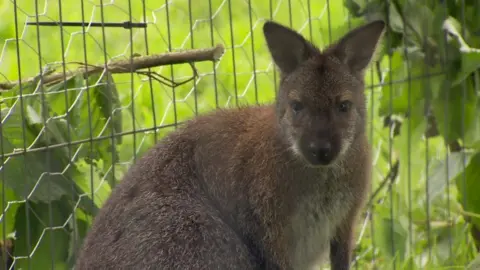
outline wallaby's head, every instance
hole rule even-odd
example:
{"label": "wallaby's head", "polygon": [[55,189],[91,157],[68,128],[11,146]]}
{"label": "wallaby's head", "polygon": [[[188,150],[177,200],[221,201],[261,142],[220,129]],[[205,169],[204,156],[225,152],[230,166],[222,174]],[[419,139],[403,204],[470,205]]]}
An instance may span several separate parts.
{"label": "wallaby's head", "polygon": [[366,112],[364,90],[364,72],[373,58],[384,31],[385,25],[384,21],[375,21],[352,30],[325,50],[321,51],[295,31],[272,21],[268,21],[264,25],[263,29],[268,47],[274,62],[280,71],[281,77],[277,99],[277,114],[283,135],[295,153],[303,157],[311,166],[326,166],[333,163],[347,151],[356,137],[364,132]]}

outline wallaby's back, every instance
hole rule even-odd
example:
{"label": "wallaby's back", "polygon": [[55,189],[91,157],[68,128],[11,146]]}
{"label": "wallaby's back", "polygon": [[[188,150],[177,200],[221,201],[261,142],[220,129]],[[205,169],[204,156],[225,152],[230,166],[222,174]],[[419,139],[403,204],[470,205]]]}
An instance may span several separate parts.
{"label": "wallaby's back", "polygon": [[[245,136],[251,136],[256,127],[265,128],[260,121],[273,116],[271,107],[259,107],[228,111],[224,111],[211,115],[202,116],[186,124],[186,126],[168,135],[135,164],[131,168],[123,180],[113,192],[97,216],[88,237],[85,241],[83,251],[75,269],[254,269],[257,262],[254,254],[250,254],[246,244],[227,222],[227,218],[221,214],[218,208],[218,199],[212,200],[206,191],[206,182],[199,172],[213,169],[201,165],[210,162],[219,168],[227,168],[228,164],[232,164],[232,153],[236,151],[236,141]],[[209,184],[215,184],[215,196],[228,200],[239,194],[240,190],[232,187],[232,183],[225,179],[208,179]]]}
{"label": "wallaby's back", "polygon": [[273,22],[267,22],[264,27],[268,47],[281,74],[280,90],[275,104],[217,111],[194,119],[168,135],[133,165],[98,214],[86,239],[76,265],[76,270],[87,269],[306,269],[320,264],[329,256],[333,270],[349,268],[355,224],[358,213],[362,206],[369,182],[370,155],[365,133],[365,109],[363,73],[371,59],[384,28],[383,22],[374,22],[351,31],[339,41],[322,52],[294,31]]}

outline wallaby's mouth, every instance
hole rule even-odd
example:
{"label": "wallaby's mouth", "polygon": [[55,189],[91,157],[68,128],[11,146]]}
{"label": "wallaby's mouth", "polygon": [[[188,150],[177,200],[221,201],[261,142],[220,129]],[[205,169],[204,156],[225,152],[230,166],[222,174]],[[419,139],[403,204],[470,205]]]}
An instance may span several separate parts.
{"label": "wallaby's mouth", "polygon": [[310,154],[304,155],[304,156],[308,163],[312,166],[328,166],[334,163],[336,159],[335,157],[325,154],[318,154],[312,153]]}
{"label": "wallaby's mouth", "polygon": [[313,160],[312,165],[329,165],[333,160],[328,153],[312,153]]}
{"label": "wallaby's mouth", "polygon": [[309,142],[311,143],[301,145],[298,149],[300,153],[308,163],[312,166],[328,166],[334,163],[338,155],[338,151],[333,147],[331,143],[327,142]]}

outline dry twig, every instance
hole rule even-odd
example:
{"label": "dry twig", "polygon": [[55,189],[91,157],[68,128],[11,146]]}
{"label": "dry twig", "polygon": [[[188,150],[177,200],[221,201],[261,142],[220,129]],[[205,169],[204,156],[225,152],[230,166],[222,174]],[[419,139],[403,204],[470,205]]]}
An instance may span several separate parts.
{"label": "dry twig", "polygon": [[[159,73],[140,71],[144,69],[167,65],[187,63],[192,64],[193,62],[212,61],[218,61],[225,52],[224,46],[220,44],[213,48],[203,49],[196,49],[145,56],[138,56],[127,59],[111,61],[105,65],[86,65],[82,63],[83,66],[73,71],[62,72],[58,72],[47,74],[43,74],[43,84],[49,84],[58,83],[66,78],[70,78],[79,74],[88,75],[102,72],[106,69],[111,73],[126,73],[135,72],[139,74],[145,75],[157,80],[159,80],[158,77],[165,79]],[[8,90],[13,88],[19,84],[18,82],[4,82],[0,84],[0,90]],[[39,76],[35,76],[21,81],[22,84],[34,82],[38,80]],[[177,86],[185,82],[179,83],[171,82],[171,86]],[[194,77],[188,81],[192,80],[197,75],[194,68]]]}

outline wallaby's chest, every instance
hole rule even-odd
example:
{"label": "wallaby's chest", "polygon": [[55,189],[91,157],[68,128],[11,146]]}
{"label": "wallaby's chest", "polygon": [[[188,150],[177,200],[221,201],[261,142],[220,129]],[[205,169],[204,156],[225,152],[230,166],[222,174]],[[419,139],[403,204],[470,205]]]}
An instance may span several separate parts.
{"label": "wallaby's chest", "polygon": [[347,213],[352,201],[350,197],[351,192],[348,186],[327,181],[323,186],[309,194],[299,199],[290,221],[291,231],[289,247],[291,259],[294,269],[309,269],[325,261],[328,257],[330,241],[335,233],[335,229]]}

